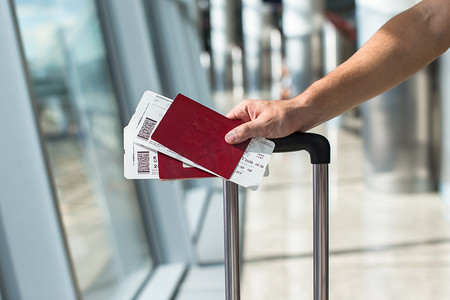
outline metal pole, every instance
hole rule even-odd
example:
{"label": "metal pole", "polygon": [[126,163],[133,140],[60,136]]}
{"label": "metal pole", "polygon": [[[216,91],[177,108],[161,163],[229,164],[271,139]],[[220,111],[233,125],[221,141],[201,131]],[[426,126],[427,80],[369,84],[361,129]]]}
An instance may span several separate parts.
{"label": "metal pole", "polygon": [[328,164],[313,164],[313,229],[313,249],[314,255],[313,259],[314,277],[314,300],[328,300],[328,255],[329,249],[328,242]]}
{"label": "metal pole", "polygon": [[234,183],[224,180],[223,187],[224,213],[224,254],[226,298],[228,300],[240,300],[240,264],[239,253],[240,249],[239,244],[239,212],[238,185]]}

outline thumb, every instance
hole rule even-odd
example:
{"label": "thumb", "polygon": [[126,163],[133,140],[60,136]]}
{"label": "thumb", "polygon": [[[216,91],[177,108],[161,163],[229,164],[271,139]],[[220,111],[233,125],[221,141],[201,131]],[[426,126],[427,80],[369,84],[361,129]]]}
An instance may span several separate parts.
{"label": "thumb", "polygon": [[252,121],[245,123],[238,126],[233,129],[226,134],[225,137],[226,142],[230,144],[237,144],[245,141],[250,138],[255,137],[257,132],[255,127],[256,123],[255,121]]}

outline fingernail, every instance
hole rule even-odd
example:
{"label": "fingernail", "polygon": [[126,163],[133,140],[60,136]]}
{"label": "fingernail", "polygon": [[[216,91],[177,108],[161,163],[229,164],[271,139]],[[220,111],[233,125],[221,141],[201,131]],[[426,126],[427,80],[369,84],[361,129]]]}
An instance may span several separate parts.
{"label": "fingernail", "polygon": [[226,142],[231,143],[233,143],[237,138],[236,134],[234,130],[233,130],[229,132],[228,132],[225,137]]}

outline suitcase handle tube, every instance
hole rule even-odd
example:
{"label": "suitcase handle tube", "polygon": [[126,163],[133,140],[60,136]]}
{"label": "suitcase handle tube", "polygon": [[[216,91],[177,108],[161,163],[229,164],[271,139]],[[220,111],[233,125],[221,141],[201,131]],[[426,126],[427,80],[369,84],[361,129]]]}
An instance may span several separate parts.
{"label": "suitcase handle tube", "polygon": [[239,196],[238,185],[232,182],[223,179],[224,229],[224,255],[225,277],[225,292],[227,300],[240,300],[240,260],[239,215],[239,203],[238,198]]}
{"label": "suitcase handle tube", "polygon": [[[309,152],[313,166],[313,242],[314,300],[328,300],[328,256],[329,252],[328,221],[328,165],[330,162],[330,145],[327,139],[320,135],[308,133],[301,133],[297,132],[284,138],[272,139],[275,143],[275,147],[274,152],[288,152],[304,150]],[[223,185],[224,215],[224,240],[225,286],[226,300],[240,300],[240,257],[239,234],[239,204],[238,199],[239,193],[237,184],[224,180]]]}
{"label": "suitcase handle tube", "polygon": [[328,182],[328,164],[313,164],[313,278],[314,300],[329,300],[329,259],[329,220],[328,203],[329,199]]}
{"label": "suitcase handle tube", "polygon": [[328,184],[328,165],[330,162],[331,147],[327,139],[321,135],[310,133],[296,132],[284,138],[270,139],[275,142],[274,152],[289,152],[305,150],[309,152],[312,165],[313,165],[313,278],[314,286],[313,288],[314,300],[329,300],[329,273],[329,222],[328,203],[329,197]]}

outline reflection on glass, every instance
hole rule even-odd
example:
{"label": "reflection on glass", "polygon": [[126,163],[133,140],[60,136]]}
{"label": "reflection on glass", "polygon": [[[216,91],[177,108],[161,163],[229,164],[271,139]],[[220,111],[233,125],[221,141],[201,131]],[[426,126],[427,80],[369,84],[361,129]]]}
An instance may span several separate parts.
{"label": "reflection on glass", "polygon": [[57,189],[60,208],[78,284],[84,299],[126,299],[131,298],[150,271],[152,263],[146,240],[134,186],[123,178],[122,161],[122,137],[117,104],[107,62],[104,43],[94,0],[14,0],[15,7],[37,106],[37,116],[49,157],[53,178]]}

